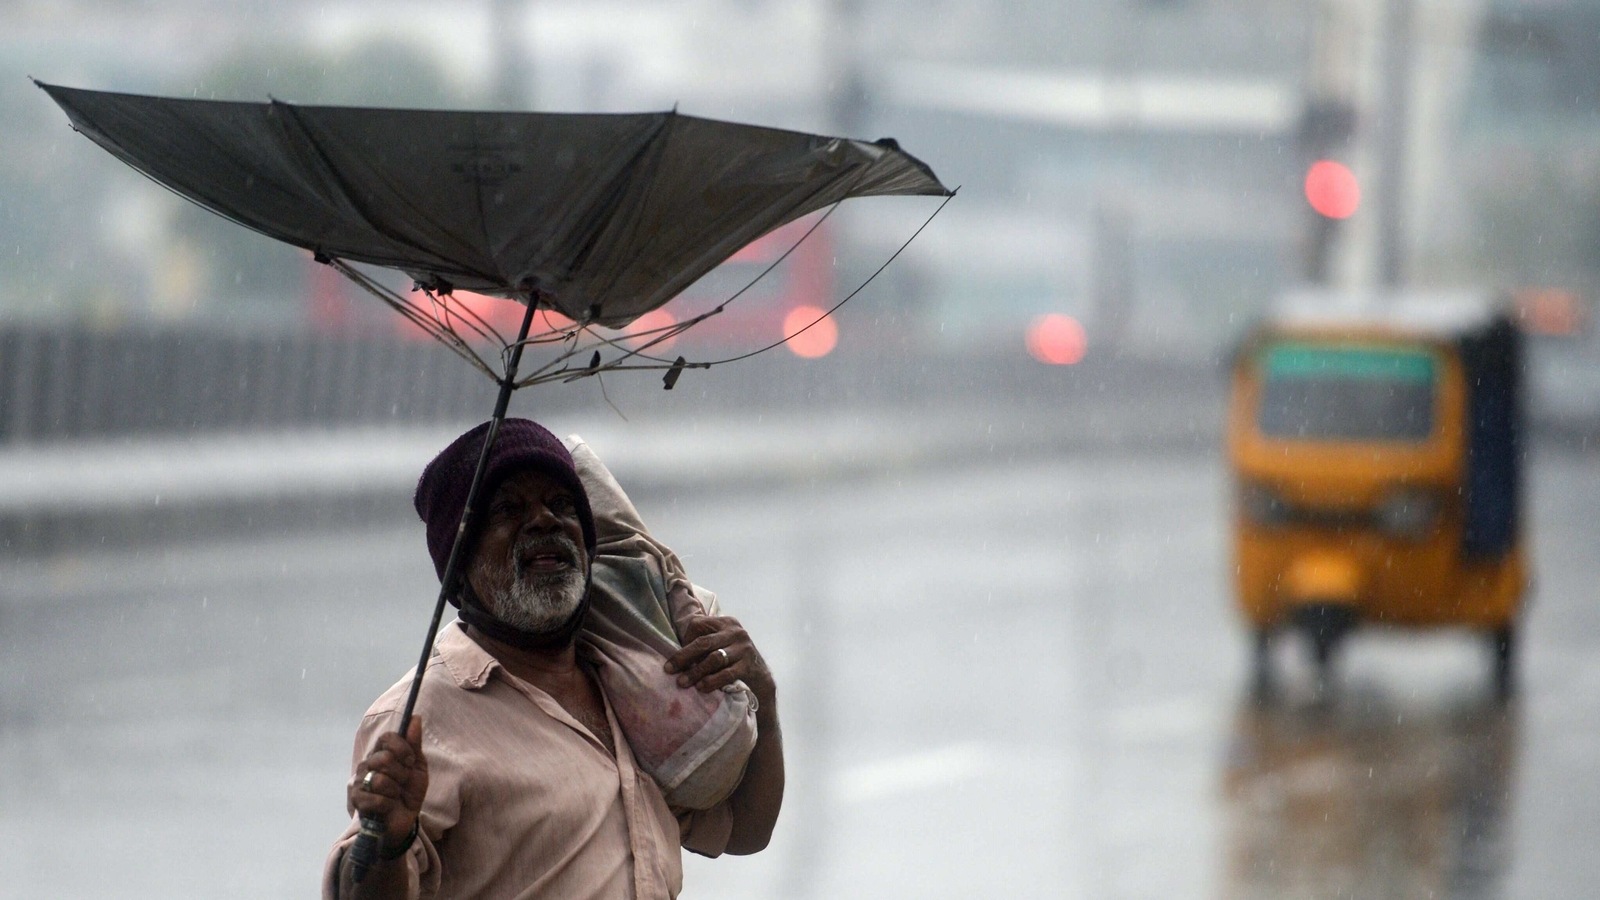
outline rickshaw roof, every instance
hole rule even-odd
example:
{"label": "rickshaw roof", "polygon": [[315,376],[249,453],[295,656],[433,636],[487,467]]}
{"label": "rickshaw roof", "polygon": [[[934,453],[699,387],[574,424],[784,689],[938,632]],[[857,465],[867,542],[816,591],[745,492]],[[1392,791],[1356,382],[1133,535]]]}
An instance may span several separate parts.
{"label": "rickshaw roof", "polygon": [[1508,313],[1507,301],[1502,295],[1486,290],[1442,290],[1420,291],[1404,290],[1340,291],[1312,289],[1301,289],[1285,293],[1275,305],[1266,323],[1271,329],[1288,331],[1383,330],[1427,340],[1450,340],[1486,329],[1497,319]]}

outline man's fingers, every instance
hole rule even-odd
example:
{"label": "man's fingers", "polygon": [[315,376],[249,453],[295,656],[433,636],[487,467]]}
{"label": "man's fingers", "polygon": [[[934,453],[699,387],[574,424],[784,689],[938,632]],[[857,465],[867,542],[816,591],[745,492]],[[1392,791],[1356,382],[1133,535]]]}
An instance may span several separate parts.
{"label": "man's fingers", "polygon": [[426,796],[428,781],[427,762],[422,750],[422,725],[420,717],[412,717],[404,736],[391,732],[379,735],[368,755],[358,763],[348,792],[350,805],[360,815],[383,820],[386,843],[398,844],[417,822]]}
{"label": "man's fingers", "polygon": [[421,751],[421,723],[418,717],[409,723],[405,739],[395,733],[386,733],[379,736],[373,749],[358,766],[355,775],[354,793],[399,800],[409,800],[411,794],[418,794],[425,789],[427,776],[426,761]]}
{"label": "man's fingers", "polygon": [[385,841],[397,843],[409,832],[419,813],[400,800],[357,791],[353,804],[358,815],[378,819],[383,822],[386,834]]}
{"label": "man's fingers", "polygon": [[718,690],[740,680],[752,685],[770,680],[765,664],[746,631],[736,619],[729,617],[702,617],[691,620],[683,629],[684,647],[667,659],[664,669],[670,674],[678,674],[677,683],[680,687],[695,687],[703,692]]}
{"label": "man's fingers", "polygon": [[695,687],[703,693],[707,693],[724,688],[741,678],[734,671],[732,666],[713,673],[697,682]]}
{"label": "man's fingers", "polygon": [[[411,741],[394,733],[387,733],[380,736],[378,740],[376,753],[387,753],[394,762],[401,766],[413,766],[418,756],[418,749]],[[417,725],[413,721],[412,730]]]}
{"label": "man's fingers", "polygon": [[669,673],[685,671],[703,661],[704,657],[723,645],[726,639],[720,632],[699,637],[688,642],[668,659],[666,669]]}
{"label": "man's fingers", "polygon": [[358,774],[356,786],[359,790],[382,796],[397,797],[401,796],[416,778],[416,770],[391,764],[369,762]]}
{"label": "man's fingers", "polygon": [[704,693],[729,684],[746,676],[753,669],[750,660],[754,657],[753,650],[742,644],[735,643],[713,649],[677,678],[679,687],[698,686]]}
{"label": "man's fingers", "polygon": [[371,769],[357,784],[358,791],[371,795],[395,798],[399,797],[401,793],[401,782],[399,777],[379,769]]}
{"label": "man's fingers", "polygon": [[687,644],[698,638],[715,633],[723,628],[723,620],[728,617],[695,616],[685,624],[681,638]]}
{"label": "man's fingers", "polygon": [[399,802],[395,799],[365,792],[357,791],[353,799],[353,804],[360,815],[387,819],[391,813],[400,808]]}
{"label": "man's fingers", "polygon": [[734,653],[739,632],[724,631],[699,638],[691,642],[669,660],[668,672],[679,671],[685,673],[679,680],[680,685],[684,685],[727,665]]}
{"label": "man's fingers", "polygon": [[[726,640],[717,641],[718,636],[740,631],[740,624],[735,618],[725,616],[719,617],[699,616],[689,620],[682,628],[680,638],[684,649],[674,656],[674,660],[693,655],[689,652],[699,647],[715,647],[727,642]],[[681,663],[680,669],[689,663]],[[706,643],[709,638],[712,642]]]}

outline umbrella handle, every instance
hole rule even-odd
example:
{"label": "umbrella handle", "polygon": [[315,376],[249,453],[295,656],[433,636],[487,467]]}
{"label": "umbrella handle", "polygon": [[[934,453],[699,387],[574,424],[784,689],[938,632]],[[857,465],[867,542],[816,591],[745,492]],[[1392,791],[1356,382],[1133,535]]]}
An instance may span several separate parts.
{"label": "umbrella handle", "polygon": [[362,881],[370,868],[377,861],[379,844],[383,831],[382,821],[374,816],[362,815],[360,819],[360,830],[353,845],[349,851],[352,880],[358,884]]}

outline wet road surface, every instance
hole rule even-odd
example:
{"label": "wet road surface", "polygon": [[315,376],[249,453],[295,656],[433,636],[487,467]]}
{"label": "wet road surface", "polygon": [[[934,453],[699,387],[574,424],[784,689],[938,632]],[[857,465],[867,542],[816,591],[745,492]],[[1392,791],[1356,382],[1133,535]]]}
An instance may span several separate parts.
{"label": "wet road surface", "polygon": [[[1245,691],[1246,638],[1230,610],[1225,476],[1219,459],[1195,455],[1109,456],[963,468],[696,497],[635,492],[648,521],[755,636],[778,674],[792,780],[774,846],[752,859],[688,860],[685,897],[1580,897],[1600,873],[1600,650],[1599,457],[1548,450],[1534,463],[1531,517],[1539,591],[1528,622],[1523,696],[1505,707],[1489,699],[1487,651],[1468,634],[1363,635],[1348,649],[1337,693],[1318,697],[1294,648],[1286,649],[1283,695],[1263,706]],[[434,583],[417,526],[358,530],[5,562],[0,595],[0,897],[306,896],[314,893],[325,847],[341,828],[350,734],[364,706],[415,660]]]}

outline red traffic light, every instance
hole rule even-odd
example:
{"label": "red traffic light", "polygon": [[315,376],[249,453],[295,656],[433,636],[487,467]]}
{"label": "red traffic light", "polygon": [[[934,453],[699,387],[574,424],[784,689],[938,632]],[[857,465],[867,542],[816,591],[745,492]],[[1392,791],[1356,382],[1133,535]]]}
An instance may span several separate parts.
{"label": "red traffic light", "polygon": [[1038,361],[1052,365],[1072,365],[1082,361],[1086,353],[1088,342],[1085,329],[1075,318],[1061,314],[1047,314],[1035,318],[1030,324],[1026,333],[1026,344],[1029,354]]}
{"label": "red traffic light", "polygon": [[1307,171],[1304,188],[1306,198],[1314,210],[1321,215],[1334,219],[1346,219],[1356,212],[1360,202],[1360,187],[1355,175],[1347,166],[1333,160],[1317,160]]}

